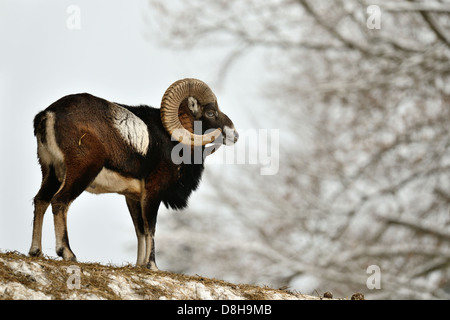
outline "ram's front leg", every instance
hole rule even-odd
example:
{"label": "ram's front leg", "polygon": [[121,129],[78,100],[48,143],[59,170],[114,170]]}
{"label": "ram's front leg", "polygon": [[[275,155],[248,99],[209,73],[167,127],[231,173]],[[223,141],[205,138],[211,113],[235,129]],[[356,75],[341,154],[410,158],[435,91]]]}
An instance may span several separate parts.
{"label": "ram's front leg", "polygon": [[137,239],[137,256],[136,265],[141,266],[145,265],[144,261],[145,257],[145,235],[144,224],[142,214],[142,210],[141,206],[140,201],[126,196],[126,202],[130,213],[132,218],[136,233]]}
{"label": "ram's front leg", "polygon": [[160,204],[160,200],[153,197],[149,195],[144,195],[141,200],[142,215],[144,222],[145,246],[145,252],[144,263],[149,269],[154,270],[158,270],[155,259],[155,244],[154,240],[156,225],[158,209]]}

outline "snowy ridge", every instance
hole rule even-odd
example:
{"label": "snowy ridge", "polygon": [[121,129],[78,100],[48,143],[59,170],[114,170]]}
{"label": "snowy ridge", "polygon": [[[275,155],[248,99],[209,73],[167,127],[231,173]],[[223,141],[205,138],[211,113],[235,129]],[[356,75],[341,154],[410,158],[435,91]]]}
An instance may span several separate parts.
{"label": "snowy ridge", "polygon": [[130,266],[117,267],[91,263],[73,263],[50,259],[40,258],[32,258],[16,253],[0,253],[0,299],[9,299],[20,300],[24,299],[41,300],[65,299],[92,300],[116,299],[137,300],[145,299],[160,300],[251,300],[255,299],[276,300],[310,300],[323,299],[322,297],[310,296],[287,291],[248,285],[237,285],[214,279],[210,279],[198,276],[188,276],[160,271],[156,272]]}

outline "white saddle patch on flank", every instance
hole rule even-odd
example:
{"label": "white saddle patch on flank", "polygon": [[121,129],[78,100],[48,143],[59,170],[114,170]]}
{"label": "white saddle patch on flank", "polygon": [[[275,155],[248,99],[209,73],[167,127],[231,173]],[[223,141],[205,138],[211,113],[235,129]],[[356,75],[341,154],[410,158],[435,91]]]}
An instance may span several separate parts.
{"label": "white saddle patch on flank", "polygon": [[128,144],[132,146],[135,150],[145,156],[147,154],[149,143],[149,137],[147,125],[138,117],[130,111],[125,108],[121,107],[117,105],[113,104],[112,109],[114,125],[125,140]]}
{"label": "white saddle patch on flank", "polygon": [[125,177],[114,171],[105,168],[104,167],[94,180],[86,190],[91,193],[97,194],[108,193],[131,194],[141,194],[141,180]]}

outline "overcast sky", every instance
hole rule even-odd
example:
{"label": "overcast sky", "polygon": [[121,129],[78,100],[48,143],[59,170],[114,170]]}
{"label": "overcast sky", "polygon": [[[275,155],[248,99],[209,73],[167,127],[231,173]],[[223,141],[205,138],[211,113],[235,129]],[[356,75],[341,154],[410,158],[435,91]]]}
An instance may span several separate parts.
{"label": "overcast sky", "polygon": [[[245,66],[241,65],[240,77],[226,82],[217,89],[211,83],[217,80],[217,65],[220,57],[203,56],[197,53],[176,53],[162,47],[158,41],[148,36],[148,30],[154,27],[148,14],[151,9],[145,0],[122,1],[116,0],[78,1],[48,0],[44,1],[2,0],[0,6],[0,150],[0,251],[15,250],[27,254],[31,241],[33,211],[32,200],[41,183],[41,175],[36,155],[36,141],[33,135],[32,121],[35,114],[63,96],[73,93],[88,92],[108,100],[128,104],[145,104],[158,106],[165,89],[175,80],[186,77],[199,78],[210,84],[218,97],[222,109],[234,120],[236,127],[243,125],[237,120],[244,93],[249,91],[241,85],[245,78]],[[122,195],[95,195],[83,193],[72,205],[69,211],[68,227],[71,246],[79,261],[95,261],[121,264],[135,261],[135,232]],[[52,214],[49,208],[44,220],[43,250],[46,255],[56,256]],[[67,24],[74,27],[73,12],[67,9],[72,5],[79,7],[79,28],[70,29]],[[195,194],[190,200],[195,203]]]}

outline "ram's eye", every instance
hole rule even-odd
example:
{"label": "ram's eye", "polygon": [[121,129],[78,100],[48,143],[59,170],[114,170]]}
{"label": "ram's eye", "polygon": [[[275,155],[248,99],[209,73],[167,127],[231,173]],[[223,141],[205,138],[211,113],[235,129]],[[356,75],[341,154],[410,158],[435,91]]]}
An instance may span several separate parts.
{"label": "ram's eye", "polygon": [[217,112],[211,110],[207,110],[209,111],[206,111],[206,116],[212,118],[216,116]]}

